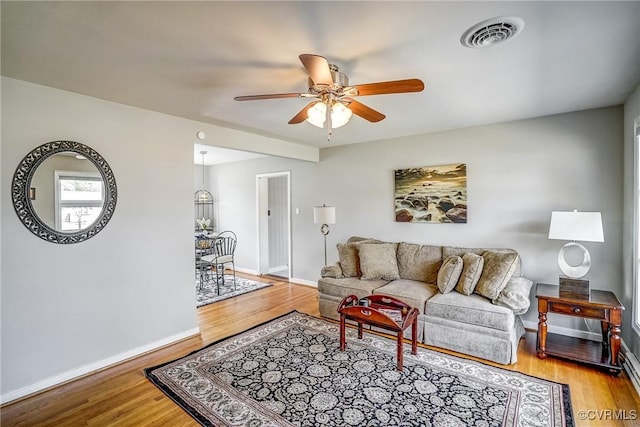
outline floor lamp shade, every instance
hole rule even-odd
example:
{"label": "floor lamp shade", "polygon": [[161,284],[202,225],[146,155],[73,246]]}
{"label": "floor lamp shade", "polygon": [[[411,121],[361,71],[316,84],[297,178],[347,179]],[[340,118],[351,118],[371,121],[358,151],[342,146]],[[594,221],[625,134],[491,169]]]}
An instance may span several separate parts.
{"label": "floor lamp shade", "polygon": [[324,260],[326,266],[327,264],[326,236],[330,232],[329,224],[336,224],[336,214],[334,206],[328,206],[324,205],[314,207],[314,224],[322,224],[321,228],[321,232],[324,238]]}
{"label": "floor lamp shade", "polygon": [[318,206],[314,207],[314,224],[336,224],[336,212],[334,206],[326,206]]}
{"label": "floor lamp shade", "polygon": [[[591,263],[590,255],[587,249],[576,241],[604,242],[603,230],[601,216],[601,212],[561,212],[553,211],[551,218],[548,239],[567,240],[571,241],[563,246],[558,255],[558,263],[561,270],[567,277],[576,279],[585,276],[590,269]],[[566,251],[574,246],[582,252],[583,259],[580,265],[570,265],[566,260],[565,255]]]}

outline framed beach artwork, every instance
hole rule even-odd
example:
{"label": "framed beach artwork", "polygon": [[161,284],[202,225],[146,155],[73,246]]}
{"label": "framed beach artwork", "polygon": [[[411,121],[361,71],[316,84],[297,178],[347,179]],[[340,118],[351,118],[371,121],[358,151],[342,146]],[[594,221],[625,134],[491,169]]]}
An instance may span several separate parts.
{"label": "framed beach artwork", "polygon": [[441,223],[467,223],[467,181],[466,164],[446,165],[419,167],[395,170],[395,212],[396,222]]}

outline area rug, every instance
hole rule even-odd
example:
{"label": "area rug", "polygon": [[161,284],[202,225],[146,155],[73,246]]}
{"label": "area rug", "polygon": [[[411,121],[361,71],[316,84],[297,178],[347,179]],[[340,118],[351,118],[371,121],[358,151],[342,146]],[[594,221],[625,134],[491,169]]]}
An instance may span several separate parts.
{"label": "area rug", "polygon": [[233,280],[233,276],[229,275],[225,275],[224,285],[220,284],[220,295],[218,295],[218,289],[215,280],[205,283],[201,288],[198,280],[196,280],[196,299],[197,307],[199,307],[250,292],[260,289],[272,286],[271,284],[267,283],[259,282],[243,278],[236,276],[236,285],[234,291]]}
{"label": "area rug", "polygon": [[573,427],[573,417],[568,386],[422,348],[413,357],[406,346],[403,372],[397,371],[395,363],[396,341],[369,332],[359,341],[356,329],[348,328],[346,352],[339,351],[339,324],[296,312],[292,312],[232,337],[212,344],[177,360],[145,370],[146,376],[167,395],[204,426],[449,426],[562,426]]}

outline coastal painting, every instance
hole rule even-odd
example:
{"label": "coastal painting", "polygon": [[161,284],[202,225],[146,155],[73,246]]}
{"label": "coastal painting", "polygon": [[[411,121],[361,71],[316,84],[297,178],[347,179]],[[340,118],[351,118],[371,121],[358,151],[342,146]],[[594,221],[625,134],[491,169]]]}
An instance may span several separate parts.
{"label": "coastal painting", "polygon": [[466,164],[445,165],[409,168],[395,170],[395,212],[396,222],[441,223],[467,223],[467,181]]}

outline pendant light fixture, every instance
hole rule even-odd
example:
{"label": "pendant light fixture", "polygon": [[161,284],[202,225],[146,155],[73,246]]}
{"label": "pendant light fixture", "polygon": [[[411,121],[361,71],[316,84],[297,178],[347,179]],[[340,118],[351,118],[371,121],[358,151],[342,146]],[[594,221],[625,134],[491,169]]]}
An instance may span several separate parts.
{"label": "pendant light fixture", "polygon": [[199,151],[202,156],[202,188],[194,193],[194,203],[201,204],[209,203],[213,203],[213,197],[211,193],[205,189],[205,164],[204,158],[208,151]]}

